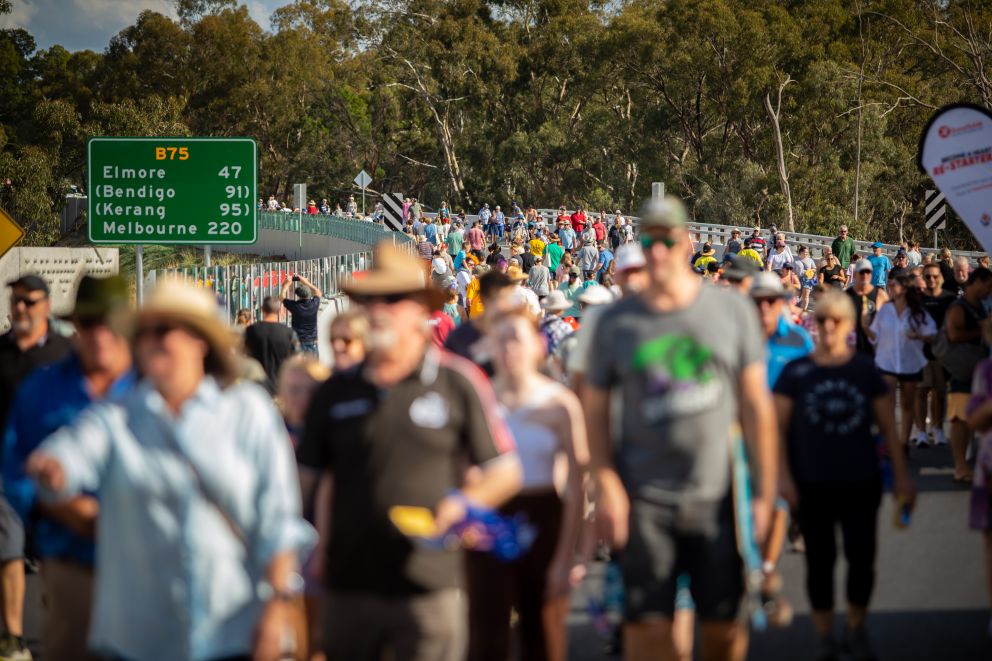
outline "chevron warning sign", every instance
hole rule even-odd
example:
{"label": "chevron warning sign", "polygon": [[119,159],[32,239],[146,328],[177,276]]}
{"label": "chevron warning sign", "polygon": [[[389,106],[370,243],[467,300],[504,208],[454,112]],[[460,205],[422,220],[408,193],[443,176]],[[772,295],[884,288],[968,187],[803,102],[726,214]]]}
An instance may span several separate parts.
{"label": "chevron warning sign", "polygon": [[946,229],[946,205],[944,193],[936,190],[927,190],[925,193],[925,219],[926,229],[931,230]]}
{"label": "chevron warning sign", "polygon": [[382,202],[385,210],[384,219],[386,226],[395,231],[402,231],[404,226],[403,208],[404,198],[403,193],[389,193],[382,196]]}

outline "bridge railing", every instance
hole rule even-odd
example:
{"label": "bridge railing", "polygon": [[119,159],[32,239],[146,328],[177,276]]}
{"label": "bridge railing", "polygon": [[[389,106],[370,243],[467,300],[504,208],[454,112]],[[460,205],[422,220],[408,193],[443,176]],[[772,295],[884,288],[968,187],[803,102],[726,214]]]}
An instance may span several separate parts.
{"label": "bridge railing", "polygon": [[385,239],[405,243],[410,241],[406,234],[394,232],[377,223],[351,219],[335,216],[259,211],[259,226],[263,229],[299,232],[301,221],[303,233],[323,235],[364,244],[371,246]]}
{"label": "bridge railing", "polygon": [[373,254],[371,250],[325,258],[280,262],[272,261],[222,266],[155,270],[148,273],[145,282],[147,288],[153,288],[158,281],[169,278],[176,278],[213,291],[228,320],[233,323],[239,309],[249,309],[253,320],[261,319],[261,303],[267,296],[280,294],[283,283],[292,282],[292,277],[298,274],[305,277],[321,290],[324,298],[333,299],[342,296],[341,286],[353,273],[371,269]]}

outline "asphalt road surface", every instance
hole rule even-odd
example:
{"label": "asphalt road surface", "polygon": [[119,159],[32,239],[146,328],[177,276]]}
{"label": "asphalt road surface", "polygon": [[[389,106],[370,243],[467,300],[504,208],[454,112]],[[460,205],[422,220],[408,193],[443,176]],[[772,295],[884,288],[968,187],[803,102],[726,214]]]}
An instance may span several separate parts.
{"label": "asphalt road surface", "polygon": [[[989,618],[980,534],[967,529],[968,489],[953,486],[950,453],[946,447],[912,451],[911,464],[921,494],[909,530],[896,530],[892,524],[892,499],[885,496],[879,522],[880,537],[876,586],[869,619],[870,633],[881,661],[992,661],[992,640],[987,633]],[[786,551],[779,566],[785,582],[783,593],[797,612],[790,628],[753,634],[749,660],[802,661],[810,658],[814,636],[805,592],[803,556]],[[600,590],[601,566],[592,567],[589,583],[575,593],[569,622],[571,661],[587,661],[610,658],[604,653],[604,640],[593,630],[586,612],[587,596]],[[29,645],[41,659],[38,641],[41,603],[39,577],[29,574],[25,622]],[[838,561],[836,603],[843,604],[844,562]],[[839,633],[844,617],[838,616],[836,625]]]}
{"label": "asphalt road surface", "polygon": [[[953,486],[950,453],[947,447],[914,450],[910,460],[920,493],[909,530],[896,530],[892,523],[892,496],[885,495],[879,521],[880,538],[876,585],[869,616],[869,631],[881,661],[992,661],[992,639],[988,635],[989,613],[980,534],[967,529],[969,490]],[[785,582],[783,593],[797,612],[790,628],[753,634],[749,660],[801,661],[812,658],[813,629],[804,588],[805,569],[802,555],[786,550],[779,566]],[[581,661],[606,658],[603,641],[590,625],[586,612],[586,590],[576,593],[570,618],[570,660]],[[838,604],[837,631],[841,633],[845,565],[842,560],[837,564],[835,600]],[[592,592],[598,589],[597,578],[602,569],[598,568],[587,589]]]}

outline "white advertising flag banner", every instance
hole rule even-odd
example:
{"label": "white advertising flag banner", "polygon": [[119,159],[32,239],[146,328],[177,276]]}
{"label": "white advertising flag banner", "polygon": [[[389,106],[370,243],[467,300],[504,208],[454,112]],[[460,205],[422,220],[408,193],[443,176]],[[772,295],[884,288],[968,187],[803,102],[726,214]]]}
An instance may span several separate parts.
{"label": "white advertising flag banner", "polygon": [[967,104],[956,104],[941,109],[931,118],[921,137],[918,159],[919,166],[933,181],[957,214],[966,224],[986,252],[992,252],[992,114],[984,108]]}

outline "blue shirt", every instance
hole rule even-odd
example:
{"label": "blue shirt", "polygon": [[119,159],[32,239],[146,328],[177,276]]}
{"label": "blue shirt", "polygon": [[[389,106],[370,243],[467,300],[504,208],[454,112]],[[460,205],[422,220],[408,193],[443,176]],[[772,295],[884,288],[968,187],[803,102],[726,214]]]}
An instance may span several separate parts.
{"label": "blue shirt", "polygon": [[767,369],[768,383],[770,388],[774,387],[785,366],[792,361],[810,354],[814,348],[813,340],[805,328],[794,324],[782,317],[775,332],[767,341],[768,365]]}
{"label": "blue shirt", "polygon": [[[101,504],[97,538],[97,571],[89,641],[91,650],[115,658],[197,661],[250,654],[253,634],[265,604],[262,587],[267,567],[278,552],[309,549],[316,535],[301,516],[297,469],[287,432],[269,397],[258,385],[242,383],[223,390],[208,376],[174,417],[157,391],[143,381],[117,402],[101,402],[85,410],[71,427],[62,428],[43,443],[40,449],[59,461],[65,473],[65,488],[53,497],[70,497],[85,489],[98,492]],[[204,496],[195,474],[248,541],[243,545],[217,506]]]}
{"label": "blue shirt", "polygon": [[574,246],[576,238],[576,232],[570,227],[566,227],[559,231],[559,236],[563,249],[568,250],[572,249]]}
{"label": "blue shirt", "polygon": [[[34,512],[38,497],[35,482],[24,474],[23,469],[28,457],[46,437],[63,427],[73,423],[80,413],[94,401],[87,387],[77,355],[73,353],[62,361],[33,371],[20,385],[13,403],[4,434],[3,477],[3,492],[29,531],[40,558],[56,558],[90,566],[94,564],[94,544],[92,540],[78,535],[62,524],[50,518],[37,516]],[[112,400],[120,397],[134,386],[135,375],[131,371],[112,384],[106,396]]]}
{"label": "blue shirt", "polygon": [[893,267],[888,257],[884,255],[876,256],[872,255],[866,258],[871,263],[873,268],[871,281],[872,285],[879,287],[885,287],[888,273]]}
{"label": "blue shirt", "polygon": [[427,239],[427,241],[434,245],[437,245],[437,225],[433,223],[427,223],[423,225],[424,229],[424,233]]}
{"label": "blue shirt", "polygon": [[614,261],[614,255],[612,251],[608,249],[605,249],[601,251],[599,258],[598,271],[597,269],[598,274],[602,275],[606,273],[610,263]]}

